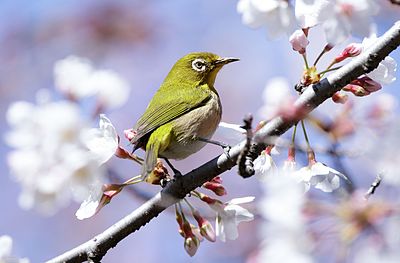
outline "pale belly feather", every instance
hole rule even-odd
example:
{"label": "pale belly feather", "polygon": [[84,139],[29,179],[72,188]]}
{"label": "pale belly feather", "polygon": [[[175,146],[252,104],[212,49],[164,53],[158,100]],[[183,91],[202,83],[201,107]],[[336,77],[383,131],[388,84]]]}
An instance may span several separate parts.
{"label": "pale belly feather", "polygon": [[169,159],[183,159],[196,152],[205,146],[206,143],[195,139],[197,137],[207,139],[211,138],[217,128],[220,121],[222,112],[221,105],[219,98],[214,92],[211,99],[203,106],[193,110],[186,114],[178,118],[173,121],[173,130],[176,140],[173,140],[165,151],[161,152],[160,155]]}

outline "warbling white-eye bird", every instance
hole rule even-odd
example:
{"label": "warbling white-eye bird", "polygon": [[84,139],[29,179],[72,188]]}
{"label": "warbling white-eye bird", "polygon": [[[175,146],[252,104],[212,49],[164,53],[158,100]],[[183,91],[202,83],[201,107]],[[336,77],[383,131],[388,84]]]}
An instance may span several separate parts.
{"label": "warbling white-eye bird", "polygon": [[224,58],[208,52],[197,52],[188,54],[177,61],[152,99],[144,113],[133,128],[134,136],[131,142],[134,146],[133,152],[139,148],[145,149],[145,160],[142,169],[142,179],[146,178],[153,170],[157,162],[157,157],[164,158],[174,171],[179,172],[169,163],[168,159],[183,159],[200,150],[209,140],[215,131],[221,119],[222,110],[219,96],[214,86],[217,73],[226,64],[240,60],[236,58]]}

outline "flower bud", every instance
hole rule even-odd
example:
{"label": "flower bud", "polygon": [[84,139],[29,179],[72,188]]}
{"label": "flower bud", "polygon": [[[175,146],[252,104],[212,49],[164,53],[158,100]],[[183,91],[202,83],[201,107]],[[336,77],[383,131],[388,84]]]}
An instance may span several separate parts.
{"label": "flower bud", "polygon": [[184,245],[184,247],[187,253],[192,257],[195,255],[200,244],[199,240],[194,236],[189,237],[185,238]]}
{"label": "flower bud", "polygon": [[211,190],[212,191],[218,196],[222,196],[227,194],[226,190],[220,183],[212,182],[205,182],[202,186],[207,189]]}
{"label": "flower bud", "polygon": [[201,216],[197,210],[193,211],[193,216],[197,222],[200,229],[200,234],[204,237],[211,242],[215,242],[216,238],[215,232],[210,222],[202,217]]}
{"label": "flower bud", "polygon": [[136,133],[137,132],[132,129],[127,129],[125,130],[124,131],[125,138],[129,140],[130,141],[135,137]]}
{"label": "flower bud", "polygon": [[348,99],[348,95],[344,93],[340,92],[337,92],[333,94],[332,98],[333,102],[342,104],[346,103]]}
{"label": "flower bud", "polygon": [[220,201],[218,200],[217,200],[206,195],[201,193],[199,193],[200,195],[199,194],[200,200],[201,200],[209,205],[212,205]]}
{"label": "flower bud", "polygon": [[335,60],[336,63],[340,62],[349,57],[354,57],[359,55],[362,51],[362,44],[358,43],[351,43],[343,50],[341,54],[336,57]]}
{"label": "flower bud", "polygon": [[299,52],[300,54],[304,54],[306,52],[306,48],[309,43],[309,42],[303,30],[297,30],[290,36],[289,41],[292,45],[292,49]]}

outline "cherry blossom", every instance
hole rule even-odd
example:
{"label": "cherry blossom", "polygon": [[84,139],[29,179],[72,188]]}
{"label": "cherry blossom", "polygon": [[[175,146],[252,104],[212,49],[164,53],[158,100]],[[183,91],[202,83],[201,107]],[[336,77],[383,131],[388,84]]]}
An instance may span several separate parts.
{"label": "cherry blossom", "polygon": [[364,37],[370,35],[373,29],[372,16],[376,15],[379,9],[379,5],[373,0],[358,0],[354,1],[346,0],[315,0],[309,1],[301,0],[297,0],[295,10],[296,16],[300,24],[301,28],[309,28],[321,24],[324,29],[327,41],[330,45],[335,45],[340,43],[347,39],[352,34]]}
{"label": "cherry blossom", "polygon": [[107,161],[115,154],[118,147],[118,136],[114,126],[108,118],[104,114],[100,114],[99,128],[95,128],[82,131],[81,139],[89,150],[98,161],[100,165]]}
{"label": "cherry blossom", "polygon": [[246,209],[238,205],[241,204],[251,202],[254,200],[254,197],[244,197],[242,198],[236,198],[226,203],[224,203],[217,201],[209,204],[212,209],[217,213],[216,220],[216,234],[218,238],[225,243],[226,239],[234,240],[238,238],[238,231],[237,227],[240,222],[244,222],[253,220],[254,216]]}
{"label": "cherry blossom", "polygon": [[292,8],[287,1],[281,0],[239,0],[237,6],[237,10],[242,16],[242,22],[246,25],[251,27],[255,27],[266,26],[270,37],[275,38],[279,37],[281,35],[286,33],[287,35],[291,33],[295,30],[295,23],[296,25],[294,14]]}
{"label": "cherry blossom", "polygon": [[86,197],[90,186],[93,182],[102,178],[104,172],[90,153],[84,147],[80,138],[82,129],[87,125],[82,118],[77,104],[66,101],[60,101],[36,105],[25,102],[17,102],[11,105],[7,112],[7,120],[11,127],[11,131],[6,134],[6,142],[14,149],[7,155],[7,161],[14,179],[21,184],[22,192],[19,198],[19,205],[26,209],[35,208],[45,214],[53,214],[58,208],[67,204],[70,199],[81,201]]}
{"label": "cherry blossom", "polygon": [[331,192],[339,188],[340,184],[340,177],[344,178],[344,175],[337,171],[319,162],[314,162],[316,163],[311,163],[307,166],[302,168],[294,173],[294,176],[297,177],[301,181],[305,183],[305,189],[308,190],[312,186],[324,192]]}
{"label": "cherry blossom", "polygon": [[263,184],[265,195],[258,204],[259,211],[261,212],[264,219],[261,234],[262,241],[260,251],[258,258],[260,263],[266,261],[275,263],[282,262],[305,262],[303,263],[313,262],[310,254],[312,245],[311,239],[307,235],[305,227],[306,219],[303,213],[304,205],[306,200],[303,189],[291,175],[285,173],[279,176],[269,177]]}
{"label": "cherry blossom", "polygon": [[54,68],[54,75],[56,88],[66,95],[75,99],[81,99],[91,96],[95,96],[99,104],[98,108],[114,108],[122,106],[128,100],[130,89],[128,83],[116,73],[110,70],[96,70],[87,59],[74,56],[70,56],[62,60],[56,62]]}

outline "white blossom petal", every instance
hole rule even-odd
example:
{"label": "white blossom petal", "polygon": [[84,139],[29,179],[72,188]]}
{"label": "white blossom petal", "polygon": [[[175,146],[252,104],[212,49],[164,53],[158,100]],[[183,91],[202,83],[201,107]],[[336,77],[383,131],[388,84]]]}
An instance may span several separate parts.
{"label": "white blossom petal", "polygon": [[110,120],[103,114],[100,114],[99,128],[85,130],[82,132],[81,139],[97,161],[98,161],[100,165],[108,161],[115,153],[118,147],[118,136],[116,131]]}
{"label": "white blossom petal", "polygon": [[90,194],[87,199],[82,202],[79,208],[76,212],[75,214],[77,218],[77,219],[81,220],[89,218],[96,214],[100,205],[100,201],[102,197],[103,193],[101,185],[99,186],[101,187],[93,187]]}

